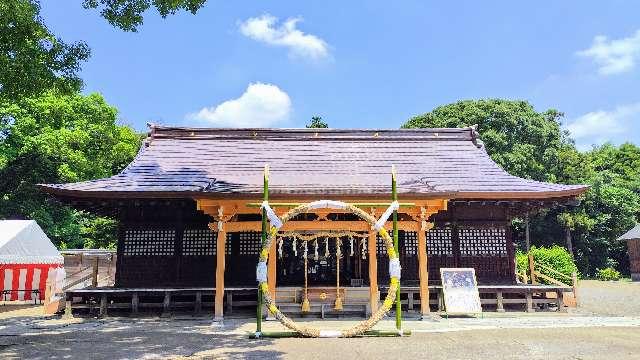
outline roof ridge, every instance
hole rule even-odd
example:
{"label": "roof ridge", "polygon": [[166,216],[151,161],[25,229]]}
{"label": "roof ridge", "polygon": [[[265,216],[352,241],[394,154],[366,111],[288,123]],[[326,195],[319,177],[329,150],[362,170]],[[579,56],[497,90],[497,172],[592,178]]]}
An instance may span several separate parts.
{"label": "roof ridge", "polygon": [[210,128],[162,126],[154,124],[148,124],[150,129],[147,140],[160,139],[204,139],[208,138],[215,139],[267,139],[272,140],[283,139],[290,140],[294,139],[307,140],[319,139],[326,140],[333,139],[337,140],[366,139],[382,141],[388,139],[448,140],[462,140],[473,141],[477,145],[477,134],[472,127],[458,128],[425,128],[393,129],[344,129],[322,128]]}

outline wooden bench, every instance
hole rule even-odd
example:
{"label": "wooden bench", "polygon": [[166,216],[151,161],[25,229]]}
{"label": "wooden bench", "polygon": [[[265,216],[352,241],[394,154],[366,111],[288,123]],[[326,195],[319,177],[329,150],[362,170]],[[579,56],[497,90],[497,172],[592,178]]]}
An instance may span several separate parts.
{"label": "wooden bench", "polygon": [[[551,285],[479,285],[478,289],[481,299],[481,304],[490,306],[495,305],[496,311],[501,312],[505,311],[504,305],[523,305],[525,311],[530,312],[536,311],[534,305],[539,305],[544,308],[548,308],[549,303],[553,303],[557,307],[558,311],[565,311],[563,294],[574,291],[571,287],[566,287]],[[419,287],[411,286],[401,287],[401,296],[406,299],[401,300],[401,304],[406,305],[407,311],[412,312],[421,301]],[[444,311],[444,298],[442,286],[438,285],[429,285],[430,294],[436,294],[430,297],[429,304],[435,305],[438,311]],[[388,287],[381,287],[381,295],[388,290]],[[547,296],[547,293],[552,293],[556,296],[551,297]],[[486,298],[487,293],[492,297]],[[506,298],[505,295],[511,295]]]}

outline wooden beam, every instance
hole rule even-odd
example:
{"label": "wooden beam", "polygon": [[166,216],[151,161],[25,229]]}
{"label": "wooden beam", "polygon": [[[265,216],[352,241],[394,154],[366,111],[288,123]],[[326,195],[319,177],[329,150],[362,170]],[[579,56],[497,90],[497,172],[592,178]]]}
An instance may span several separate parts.
{"label": "wooden beam", "polygon": [[379,296],[377,278],[377,233],[374,231],[370,231],[368,239],[369,266],[370,298],[370,302],[371,312],[374,313],[376,312],[378,308]]}
{"label": "wooden beam", "polygon": [[[281,231],[319,231],[323,230],[328,231],[344,230],[359,231],[367,231],[371,230],[371,226],[364,221],[289,221],[282,226]],[[227,232],[261,231],[261,221],[243,221],[241,222],[229,222],[225,224]],[[410,231],[418,231],[420,226],[416,221],[398,221],[399,230]],[[392,229],[392,222],[387,222],[384,228]]]}
{"label": "wooden beam", "polygon": [[[237,200],[223,199],[215,199],[195,198],[197,205],[197,209],[213,216],[216,214],[219,207],[224,207],[228,213],[243,214],[261,214],[260,207],[256,205],[256,199],[241,199]],[[401,213],[407,213],[415,215],[420,207],[426,208],[431,213],[435,213],[447,209],[447,199],[416,199],[408,198],[402,200]],[[385,212],[389,204],[386,199],[364,198],[343,198],[339,197],[333,199],[361,206],[372,207],[379,213]],[[271,199],[270,204],[272,208],[281,210],[288,210],[300,204],[307,203],[313,200],[299,198],[301,199],[286,199],[286,201],[275,199]],[[349,211],[338,209],[330,209],[334,213],[344,213]]]}

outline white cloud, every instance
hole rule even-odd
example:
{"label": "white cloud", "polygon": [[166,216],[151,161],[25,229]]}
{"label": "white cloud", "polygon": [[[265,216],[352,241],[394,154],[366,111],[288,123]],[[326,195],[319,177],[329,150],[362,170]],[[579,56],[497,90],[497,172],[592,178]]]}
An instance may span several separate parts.
{"label": "white cloud", "polygon": [[599,66],[598,72],[602,75],[609,75],[623,73],[632,70],[635,66],[637,61],[640,56],[640,29],[631,36],[626,38],[609,40],[606,36],[600,35],[596,36],[593,41],[592,46],[588,49],[577,52],[577,55],[590,58]]}
{"label": "white cloud", "polygon": [[278,19],[270,14],[265,14],[259,17],[250,18],[239,25],[242,34],[254,40],[274,46],[288,47],[290,56],[303,58],[313,60],[319,60],[329,57],[329,48],[326,42],[317,36],[304,33],[295,27],[303,18],[290,18],[278,26]]}
{"label": "white cloud", "polygon": [[586,144],[600,144],[611,140],[611,137],[618,134],[625,133],[634,121],[636,117],[640,117],[640,103],[631,104],[620,106],[610,111],[601,110],[587,113],[579,117],[565,127],[577,141],[580,148],[584,149]]}
{"label": "white cloud", "polygon": [[187,119],[205,121],[214,126],[225,127],[268,127],[288,119],[292,111],[292,106],[290,98],[288,94],[275,85],[261,83],[251,83],[243,94],[238,98],[226,101],[216,106],[202,108],[198,112],[187,115]]}

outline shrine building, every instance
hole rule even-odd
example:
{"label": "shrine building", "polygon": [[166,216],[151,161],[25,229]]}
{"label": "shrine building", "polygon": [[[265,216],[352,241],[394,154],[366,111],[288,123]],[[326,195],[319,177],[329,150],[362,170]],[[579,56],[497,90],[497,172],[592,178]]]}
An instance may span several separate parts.
{"label": "shrine building", "polygon": [[[572,204],[588,187],[539,182],[510,175],[489,158],[475,128],[411,129],[389,130],[367,129],[220,129],[152,126],[135,159],[120,174],[107,178],[67,184],[42,184],[40,188],[68,205],[119,220],[115,285],[109,289],[93,289],[105,299],[115,292],[136,294],[127,306],[136,311],[143,295],[155,291],[163,295],[165,309],[173,304],[169,298],[194,294],[197,308],[211,304],[218,319],[236,306],[256,304],[256,264],[261,247],[263,168],[269,165],[269,203],[278,215],[300,204],[316,200],[337,200],[353,204],[378,218],[390,206],[390,167],[397,168],[399,251],[405,309],[420,303],[420,313],[427,314],[435,300],[433,291],[440,283],[439,268],[474,267],[479,286],[515,286],[517,282],[511,220],[535,209]],[[323,209],[298,216],[280,228],[280,240],[271,247],[268,271],[269,283],[284,312],[296,312],[304,282],[315,297],[311,305],[322,303],[339,281],[347,310],[351,303],[365,305],[368,312],[375,311],[388,284],[389,274],[385,248],[369,224],[339,209]]]}

